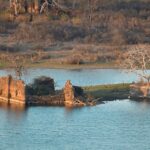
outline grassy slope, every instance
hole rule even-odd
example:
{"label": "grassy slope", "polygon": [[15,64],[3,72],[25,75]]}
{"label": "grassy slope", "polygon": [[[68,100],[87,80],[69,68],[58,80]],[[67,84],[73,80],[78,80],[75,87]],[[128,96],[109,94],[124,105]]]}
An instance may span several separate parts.
{"label": "grassy slope", "polygon": [[103,100],[107,100],[122,99],[126,99],[128,97],[130,88],[130,83],[122,83],[120,84],[101,85],[91,86],[83,87],[83,90],[84,88],[86,94],[93,96],[95,98],[101,98]]}

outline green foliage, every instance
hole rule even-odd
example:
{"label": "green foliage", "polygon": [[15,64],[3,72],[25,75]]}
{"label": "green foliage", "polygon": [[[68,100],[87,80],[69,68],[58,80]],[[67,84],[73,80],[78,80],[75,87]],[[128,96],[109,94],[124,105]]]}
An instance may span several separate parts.
{"label": "green foliage", "polygon": [[54,92],[54,83],[53,79],[49,78],[50,77],[41,76],[41,77],[34,79],[34,82],[33,83],[26,86],[26,91],[28,95],[35,95],[39,96],[46,95],[54,94],[55,90]]}
{"label": "green foliage", "polygon": [[128,93],[129,95],[130,88],[130,84],[128,83],[122,83],[120,84],[101,85],[91,86],[83,87],[83,88],[87,94],[91,95],[96,98],[105,98],[103,99],[107,98],[112,99],[114,98],[115,100],[115,97],[119,97],[122,98],[127,97]]}
{"label": "green foliage", "polygon": [[109,90],[114,91],[121,90],[125,89],[123,90],[129,89],[129,85],[131,84],[127,83],[122,83],[120,84],[114,84],[102,85],[88,86],[84,87],[83,86],[84,90],[89,91],[93,91],[104,90],[108,90],[111,91]]}

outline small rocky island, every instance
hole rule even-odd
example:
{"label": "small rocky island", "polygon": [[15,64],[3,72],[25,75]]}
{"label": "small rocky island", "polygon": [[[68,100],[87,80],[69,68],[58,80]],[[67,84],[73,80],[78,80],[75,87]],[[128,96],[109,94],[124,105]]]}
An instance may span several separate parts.
{"label": "small rocky island", "polygon": [[43,76],[38,78],[34,79],[33,83],[25,85],[24,81],[15,79],[10,75],[9,76],[3,77],[0,78],[0,101],[3,102],[10,104],[20,104],[26,106],[62,106],[71,107],[92,106],[101,103],[104,101],[127,99],[129,98],[135,100],[149,100],[150,98],[150,87],[148,84],[144,83],[140,84],[141,83],[128,84],[130,83],[107,85],[101,85],[85,87],[73,86],[70,80],[66,81],[66,83],[63,89],[59,90],[55,90],[54,81],[52,78]]}

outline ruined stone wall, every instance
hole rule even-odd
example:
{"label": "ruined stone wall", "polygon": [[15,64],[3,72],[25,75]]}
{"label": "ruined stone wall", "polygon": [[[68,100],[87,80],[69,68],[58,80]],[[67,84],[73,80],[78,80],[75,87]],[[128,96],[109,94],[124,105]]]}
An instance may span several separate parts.
{"label": "ruined stone wall", "polygon": [[134,84],[130,86],[131,90],[130,91],[131,96],[133,96],[140,97],[138,96],[146,97],[150,97],[150,86],[147,84],[140,85],[136,84]]}
{"label": "ruined stone wall", "polygon": [[8,84],[9,78],[10,77],[1,77],[0,80],[0,98],[4,100],[7,100],[9,95],[8,93],[8,89],[10,88],[8,88],[9,82]]}
{"label": "ruined stone wall", "polygon": [[27,96],[28,102],[27,100],[27,105],[31,106],[33,105],[35,105],[46,106],[44,105],[49,106],[63,106],[65,105],[64,101],[65,102],[64,98],[64,94],[63,93],[59,93],[59,94],[51,96],[52,95],[37,96]]}
{"label": "ruined stone wall", "polygon": [[23,81],[21,80],[14,80],[11,76],[10,78],[10,98],[15,100],[24,101],[25,101],[26,97],[25,96],[25,85]]}
{"label": "ruined stone wall", "polygon": [[84,93],[82,88],[77,86],[73,86],[70,81],[71,80],[68,80],[65,85],[64,90],[64,94],[65,106],[73,107],[80,106],[84,106],[86,105],[85,100]]}
{"label": "ruined stone wall", "polygon": [[75,97],[74,93],[74,89],[70,81],[71,80],[68,80],[65,85],[64,89],[65,103],[67,105],[73,105]]}
{"label": "ruined stone wall", "polygon": [[23,81],[19,80],[15,80],[10,76],[6,77],[1,77],[0,80],[0,100],[5,100],[6,102],[13,103],[26,103],[25,85]]}

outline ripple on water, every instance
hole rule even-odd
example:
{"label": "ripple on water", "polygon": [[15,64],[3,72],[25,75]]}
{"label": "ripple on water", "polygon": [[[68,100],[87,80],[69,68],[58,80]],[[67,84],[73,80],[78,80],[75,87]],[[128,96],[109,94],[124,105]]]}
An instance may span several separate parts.
{"label": "ripple on water", "polygon": [[[150,135],[150,104],[145,102],[136,102],[127,100],[121,101],[116,101],[106,102],[105,104],[99,105],[92,107],[87,107],[76,109],[69,110],[62,107],[31,107],[27,109],[22,109],[6,107],[0,105],[0,140],[0,150],[19,150],[17,149],[26,150],[57,150],[61,149],[68,150],[98,150],[96,149],[105,150],[122,150],[126,149],[131,150],[150,150],[150,141],[149,143]],[[23,76],[27,83],[32,81],[31,80],[38,75],[45,75],[52,76],[56,81],[59,88],[63,87],[64,84],[67,79],[71,79],[74,84],[79,85],[91,85],[108,83],[125,82],[130,82],[134,80],[135,76],[134,74],[131,74],[130,79],[128,75],[118,70],[103,69],[73,71],[69,70],[41,69],[36,69],[34,70],[29,70],[30,78],[27,76]],[[8,74],[4,71],[0,71],[0,75]]]}
{"label": "ripple on water", "polygon": [[[0,116],[1,120],[0,125],[0,138],[0,142],[1,148],[6,149],[16,150],[20,149],[24,150],[45,149],[45,150],[52,149],[74,149],[72,150],[81,149],[93,149],[91,150],[100,149],[106,150],[110,149],[115,150],[125,149],[134,150],[149,149],[150,145],[148,141],[150,137],[150,118],[149,120],[150,112],[150,104],[146,103],[142,103],[126,100],[122,101],[116,101],[108,102],[104,104],[93,107],[88,107],[77,109],[69,110],[69,111],[62,107],[32,107],[21,113],[25,113],[27,115],[20,115],[21,119],[16,118],[11,114],[9,110],[0,108]],[[9,114],[13,121],[9,121],[7,118]],[[17,122],[15,126],[13,122]]]}

